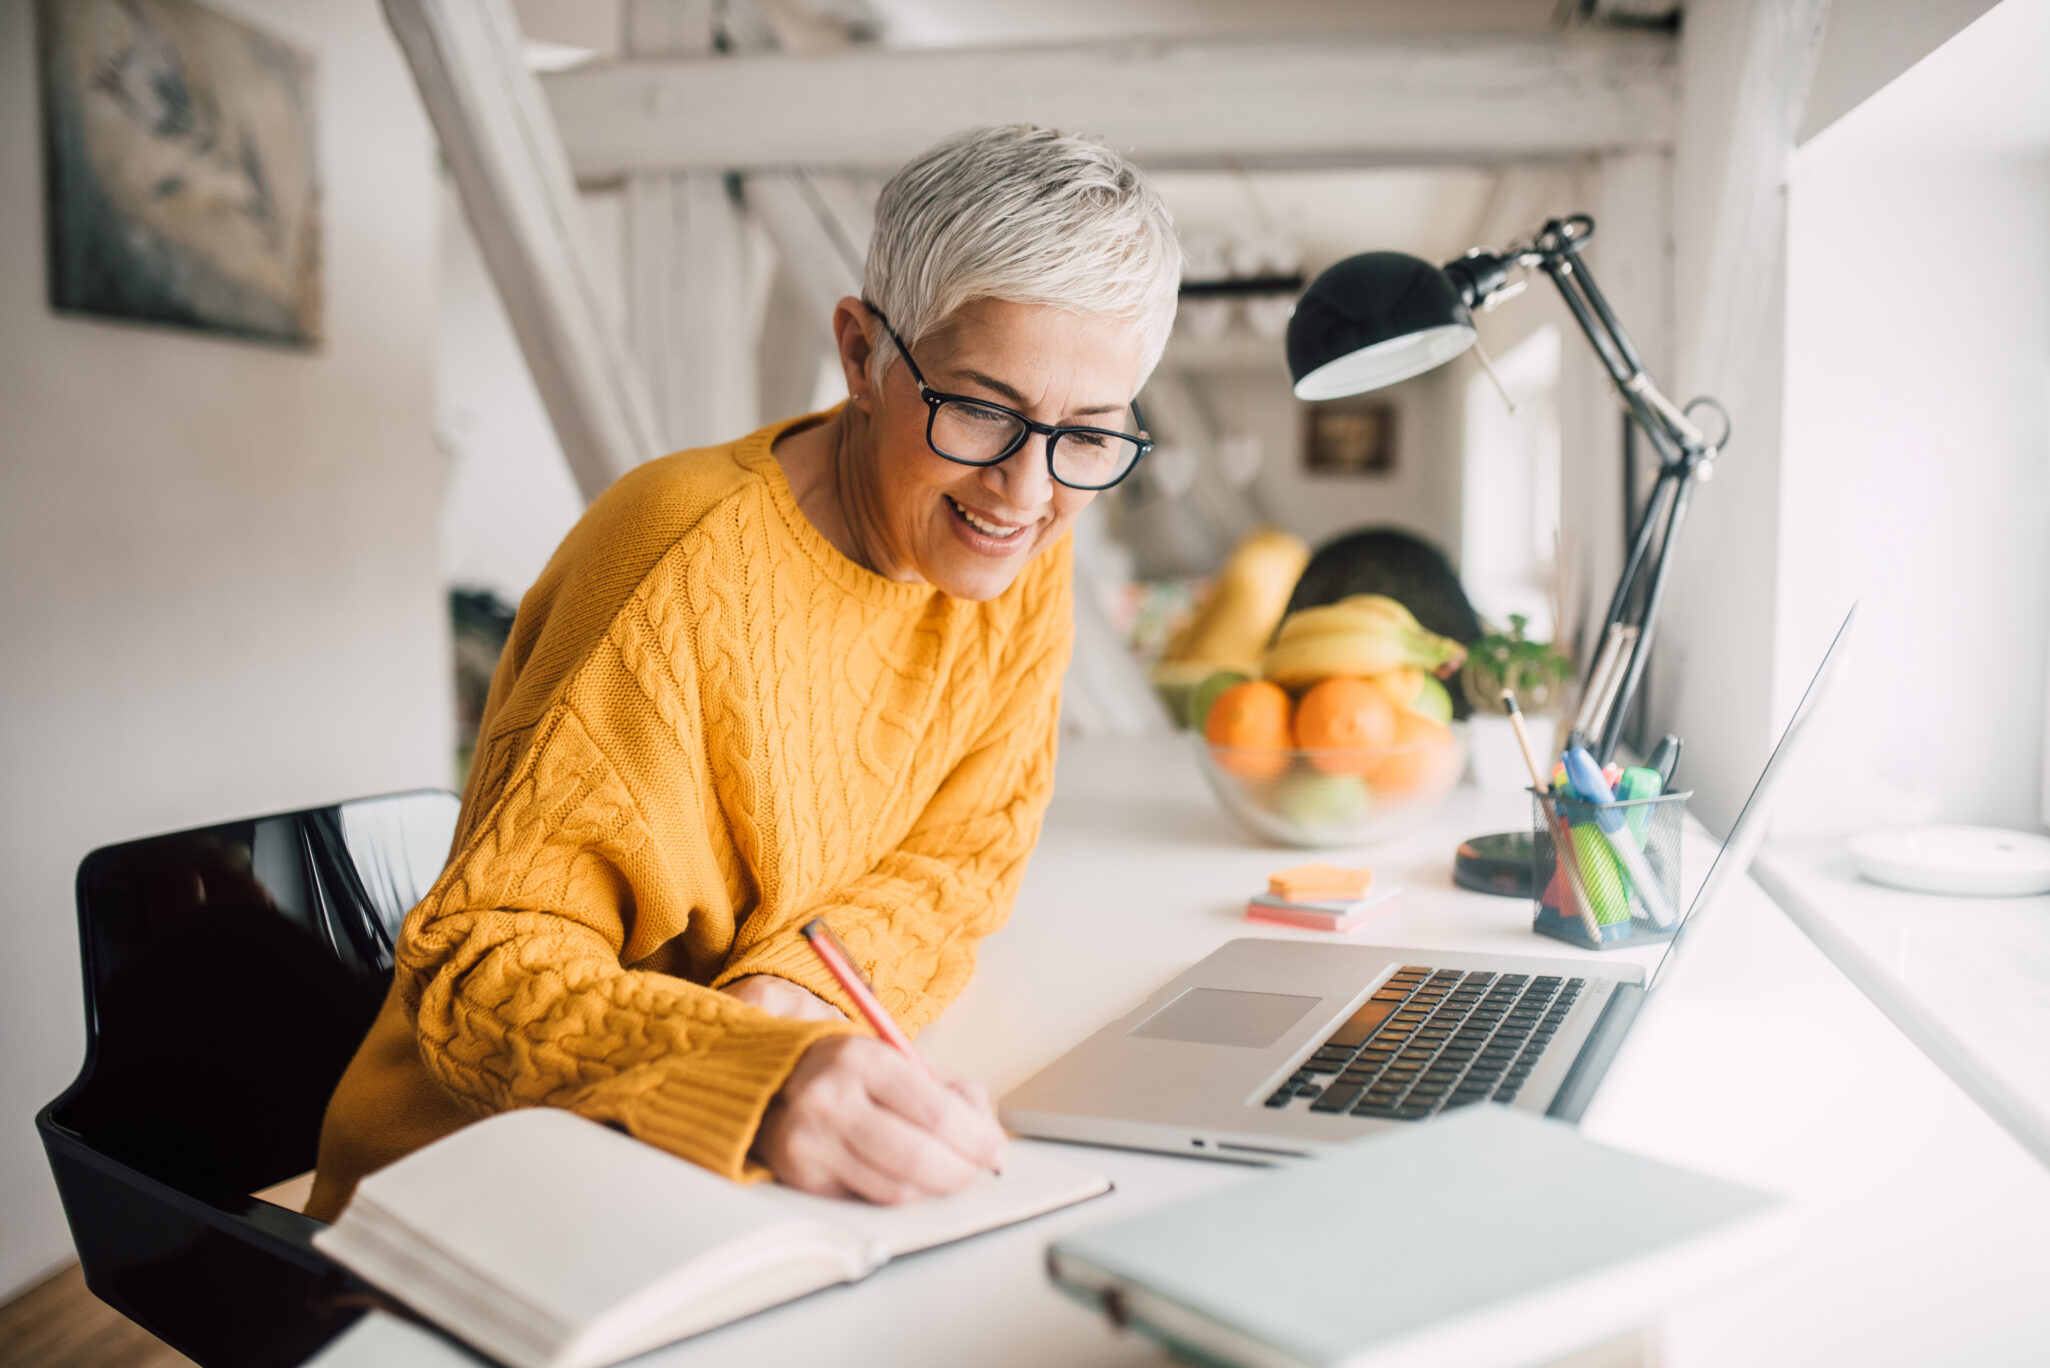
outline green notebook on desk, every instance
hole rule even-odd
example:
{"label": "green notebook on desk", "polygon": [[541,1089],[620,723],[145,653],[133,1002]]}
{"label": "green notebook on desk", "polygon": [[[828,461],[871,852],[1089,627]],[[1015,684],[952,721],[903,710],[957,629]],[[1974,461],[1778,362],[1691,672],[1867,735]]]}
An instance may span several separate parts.
{"label": "green notebook on desk", "polygon": [[1236,1187],[1061,1239],[1048,1252],[1049,1271],[1062,1290],[1187,1356],[1209,1363],[1284,1368],[1334,1368],[1541,1363],[1648,1323],[1666,1308],[1770,1261],[1792,1247],[1791,1211],[1775,1197],[1586,1140],[1570,1126],[1493,1106],[1476,1106],[1418,1127],[1394,1131]]}

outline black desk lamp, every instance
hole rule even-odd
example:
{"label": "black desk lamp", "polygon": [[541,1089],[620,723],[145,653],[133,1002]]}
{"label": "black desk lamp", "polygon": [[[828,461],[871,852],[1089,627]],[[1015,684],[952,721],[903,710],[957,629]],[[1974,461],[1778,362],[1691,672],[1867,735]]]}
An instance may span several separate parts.
{"label": "black desk lamp", "polygon": [[[1363,393],[1414,376],[1450,360],[1477,342],[1473,311],[1486,311],[1522,291],[1533,268],[1550,277],[1615,385],[1628,412],[1660,457],[1660,472],[1630,539],[1626,560],[1590,657],[1584,697],[1609,700],[1588,739],[1602,764],[1613,756],[1644,670],[1677,539],[1695,481],[1711,478],[1713,461],[1729,438],[1728,413],[1713,399],[1699,398],[1677,407],[1656,388],[1579,253],[1595,231],[1591,217],[1579,215],[1547,221],[1528,241],[1499,253],[1477,249],[1439,268],[1412,256],[1381,251],[1352,256],[1319,274],[1299,300],[1287,332],[1287,355],[1297,397],[1315,401]],[[1695,408],[1710,408],[1720,417],[1722,432],[1712,442],[1690,419]]]}

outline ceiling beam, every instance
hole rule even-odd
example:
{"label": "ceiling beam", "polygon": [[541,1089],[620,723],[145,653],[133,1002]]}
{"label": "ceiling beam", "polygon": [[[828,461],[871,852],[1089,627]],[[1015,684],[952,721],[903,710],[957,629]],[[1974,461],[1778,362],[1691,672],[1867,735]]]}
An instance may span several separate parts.
{"label": "ceiling beam", "polygon": [[888,170],[962,126],[1030,121],[1101,135],[1151,167],[1436,160],[1486,163],[1670,147],[1676,124],[1678,76],[1674,42],[1664,35],[1570,32],[1530,36],[1345,39],[1248,43],[1161,41],[1057,49],[849,50],[826,54],[761,53],[594,65],[542,78],[576,174],[587,183],[652,169],[741,169],[804,166]]}
{"label": "ceiling beam", "polygon": [[523,60],[520,32],[507,0],[383,0],[387,18],[411,69],[479,246],[579,489],[589,501],[624,473],[662,450],[650,399],[601,300],[570,171],[539,88]]}

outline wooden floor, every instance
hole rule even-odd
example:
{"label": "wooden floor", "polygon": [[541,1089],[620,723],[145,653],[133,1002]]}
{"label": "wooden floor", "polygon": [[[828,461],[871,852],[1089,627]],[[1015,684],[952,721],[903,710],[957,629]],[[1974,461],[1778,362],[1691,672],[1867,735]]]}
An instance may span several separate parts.
{"label": "wooden floor", "polygon": [[95,1297],[86,1287],[79,1268],[74,1262],[0,1308],[0,1368],[193,1368],[192,1361],[170,1348]]}

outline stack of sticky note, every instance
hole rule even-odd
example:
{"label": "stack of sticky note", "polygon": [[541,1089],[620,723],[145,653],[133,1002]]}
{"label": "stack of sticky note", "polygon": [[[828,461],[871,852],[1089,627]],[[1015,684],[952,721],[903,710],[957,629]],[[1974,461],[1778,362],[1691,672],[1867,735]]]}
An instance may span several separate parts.
{"label": "stack of sticky note", "polygon": [[1374,888],[1372,869],[1347,869],[1324,864],[1308,864],[1270,875],[1268,890],[1250,899],[1246,914],[1247,920],[1336,932],[1352,931],[1392,903],[1400,891],[1398,887]]}

